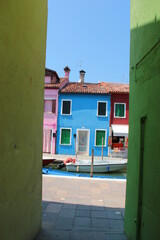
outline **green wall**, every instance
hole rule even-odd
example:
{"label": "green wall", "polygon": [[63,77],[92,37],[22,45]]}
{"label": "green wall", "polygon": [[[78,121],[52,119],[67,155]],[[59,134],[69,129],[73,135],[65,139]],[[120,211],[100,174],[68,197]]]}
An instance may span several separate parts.
{"label": "green wall", "polygon": [[[131,0],[131,34],[130,57],[130,104],[129,109],[130,113],[129,126],[129,141],[128,164],[128,172],[127,187],[126,202],[125,225],[125,231],[129,238],[130,239],[142,239],[146,240],[155,239],[160,239],[160,232],[159,228],[160,224],[160,160],[160,42],[158,41],[160,37],[160,0]],[[141,214],[137,216],[138,209],[138,200],[142,193],[142,203],[139,209]],[[146,116],[144,127],[141,132],[140,118]],[[143,162],[142,172],[140,170],[140,161]],[[140,139],[144,140],[143,141],[140,149]],[[138,216],[141,216],[140,224],[138,225],[139,218]],[[138,232],[138,226],[140,227],[140,232]],[[140,195],[137,193],[140,188]]]}
{"label": "green wall", "polygon": [[40,1],[38,0],[0,0],[0,240],[14,240],[34,239],[41,226],[41,177],[42,155],[42,135],[43,113],[43,92],[45,68],[46,33],[47,25],[47,0]]}

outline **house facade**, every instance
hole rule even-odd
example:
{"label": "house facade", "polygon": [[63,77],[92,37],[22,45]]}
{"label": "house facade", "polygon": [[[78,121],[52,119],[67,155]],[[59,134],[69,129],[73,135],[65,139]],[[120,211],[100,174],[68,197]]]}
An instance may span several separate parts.
{"label": "house facade", "polygon": [[84,83],[84,71],[80,71],[80,83],[69,83],[60,91],[59,96],[58,125],[56,154],[79,155],[85,155],[92,156],[92,149],[94,149],[94,156],[101,156],[103,153],[106,157],[108,154],[108,139],[109,133],[110,111],[110,95],[107,95],[105,87],[100,83],[96,84],[88,83]]}
{"label": "house facade", "polygon": [[58,74],[54,70],[46,69],[45,72],[45,80],[44,101],[44,111],[43,132],[43,153],[47,153],[54,154],[56,153],[56,144],[57,128],[57,124],[58,104],[58,94],[59,90],[67,84],[69,80],[69,74],[70,70],[67,66],[65,69],[64,67],[65,74],[64,78],[59,78]]}
{"label": "house facade", "polygon": [[108,83],[104,83],[111,96],[111,109],[110,120],[110,124],[109,151],[109,155],[112,157],[127,157],[128,151],[128,141],[129,121],[129,84]]}

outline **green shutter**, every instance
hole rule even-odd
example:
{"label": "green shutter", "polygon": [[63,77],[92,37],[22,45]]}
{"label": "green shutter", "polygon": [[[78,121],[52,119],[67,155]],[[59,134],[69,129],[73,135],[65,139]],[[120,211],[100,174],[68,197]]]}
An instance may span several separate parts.
{"label": "green shutter", "polygon": [[99,130],[97,130],[96,133],[96,146],[102,146],[102,137],[103,139],[103,147],[105,144],[105,131]]}
{"label": "green shutter", "polygon": [[70,129],[62,129],[61,132],[61,144],[70,144]]}
{"label": "green shutter", "polygon": [[124,117],[125,115],[125,105],[123,104],[116,104],[115,107],[115,116],[118,117]]}

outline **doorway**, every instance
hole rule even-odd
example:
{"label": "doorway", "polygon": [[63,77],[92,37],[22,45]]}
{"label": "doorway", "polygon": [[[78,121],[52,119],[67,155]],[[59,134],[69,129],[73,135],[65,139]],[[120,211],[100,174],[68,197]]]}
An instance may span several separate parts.
{"label": "doorway", "polygon": [[77,130],[77,154],[89,155],[89,130],[84,130],[85,129],[81,130]]}
{"label": "doorway", "polygon": [[48,128],[44,128],[43,131],[43,153],[52,153],[52,143],[53,129]]}

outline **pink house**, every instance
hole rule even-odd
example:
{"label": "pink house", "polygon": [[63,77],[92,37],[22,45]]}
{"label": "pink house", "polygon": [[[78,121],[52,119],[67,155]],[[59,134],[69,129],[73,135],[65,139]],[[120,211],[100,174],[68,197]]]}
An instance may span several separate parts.
{"label": "pink house", "polygon": [[56,145],[57,129],[57,125],[58,105],[58,93],[60,89],[61,89],[68,83],[69,79],[69,75],[70,71],[69,67],[64,67],[65,74],[64,78],[59,78],[58,73],[57,75],[56,71],[45,68],[45,80],[44,101],[44,111],[43,132],[43,152],[46,153],[55,154],[56,152]]}

